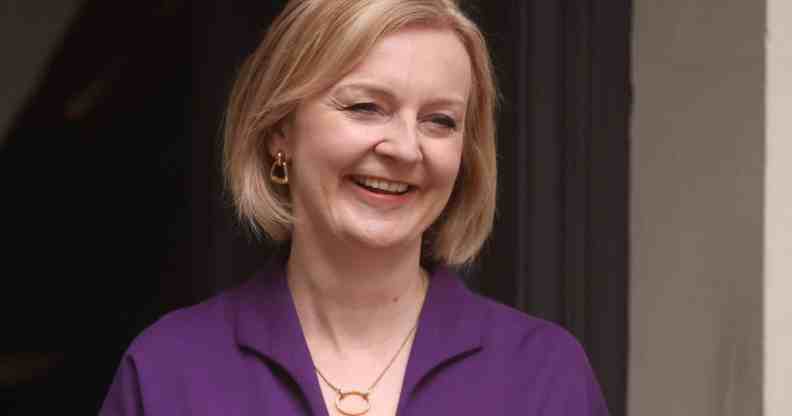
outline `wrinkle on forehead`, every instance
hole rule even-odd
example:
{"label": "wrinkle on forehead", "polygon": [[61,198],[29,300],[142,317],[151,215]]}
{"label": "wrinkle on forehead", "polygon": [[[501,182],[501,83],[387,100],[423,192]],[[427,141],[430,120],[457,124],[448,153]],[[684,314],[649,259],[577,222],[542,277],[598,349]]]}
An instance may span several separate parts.
{"label": "wrinkle on forehead", "polygon": [[443,98],[449,101],[460,101],[467,102],[472,82],[470,59],[462,42],[451,30],[420,27],[410,27],[386,36],[377,43],[362,63],[338,84],[345,84],[364,79],[391,86],[397,93],[426,95],[435,98]]}

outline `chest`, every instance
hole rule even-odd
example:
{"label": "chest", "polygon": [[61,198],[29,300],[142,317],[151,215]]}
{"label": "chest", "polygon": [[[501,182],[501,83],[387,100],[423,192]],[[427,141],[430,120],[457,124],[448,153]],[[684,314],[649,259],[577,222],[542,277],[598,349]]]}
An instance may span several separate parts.
{"label": "chest", "polygon": [[[421,377],[417,380],[413,379],[409,390],[404,389],[407,362],[406,355],[393,363],[370,395],[370,410],[363,416],[494,415],[515,414],[514,409],[520,409],[520,414],[531,415],[542,414],[530,411],[531,397],[542,389],[515,386],[515,378],[503,378],[504,369],[500,366],[476,364],[476,356],[444,363],[429,370],[419,370]],[[168,402],[188,404],[191,409],[153,414],[232,415],[246,416],[255,415],[346,416],[336,408],[337,393],[331,388],[308,366],[297,373],[288,371],[276,363],[266,360],[255,359],[232,377],[221,377],[216,374],[206,378],[194,373],[188,380],[192,387],[181,391],[182,399]],[[331,366],[327,371],[328,380],[342,389],[367,389],[383,369],[364,371],[355,367],[350,373],[361,371],[363,376],[335,381],[331,375],[335,371]],[[421,366],[417,359],[410,363],[414,371]]]}
{"label": "chest", "polygon": [[[339,394],[332,388],[317,374],[317,380],[321,388],[322,397],[329,416],[346,416],[359,414],[368,408],[367,412],[360,416],[396,416],[407,365],[406,353],[396,359],[369,394],[367,401],[356,395],[349,395],[339,400]],[[373,383],[376,378],[371,376],[371,371],[359,371],[372,380],[365,380],[366,386],[358,385],[335,385],[343,390],[358,390],[363,391]],[[332,380],[327,380],[334,384]]]}

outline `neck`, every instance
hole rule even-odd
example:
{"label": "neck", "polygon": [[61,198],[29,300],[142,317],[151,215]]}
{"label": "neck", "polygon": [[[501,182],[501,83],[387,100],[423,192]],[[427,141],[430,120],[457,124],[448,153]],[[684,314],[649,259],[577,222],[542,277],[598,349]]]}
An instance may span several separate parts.
{"label": "neck", "polygon": [[373,353],[383,349],[391,350],[392,344],[401,340],[416,323],[425,292],[424,273],[420,267],[420,241],[412,247],[401,250],[374,250],[363,252],[359,249],[343,251],[336,247],[332,250],[325,249],[313,239],[302,239],[295,233],[287,268],[289,284],[304,332],[310,343],[328,348],[341,356],[362,352]]}

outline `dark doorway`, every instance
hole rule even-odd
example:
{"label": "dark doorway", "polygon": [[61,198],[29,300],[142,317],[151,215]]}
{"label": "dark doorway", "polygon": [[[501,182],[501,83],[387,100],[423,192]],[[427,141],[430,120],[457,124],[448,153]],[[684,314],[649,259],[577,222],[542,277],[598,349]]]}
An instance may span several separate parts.
{"label": "dark doorway", "polygon": [[[164,312],[199,301],[246,278],[265,261],[271,248],[251,238],[234,220],[220,181],[219,129],[224,103],[236,69],[285,2],[241,0],[208,2],[159,1],[109,2],[87,0],[48,65],[39,88],[21,111],[0,146],[0,183],[5,195],[1,220],[4,242],[13,242],[13,250],[0,270],[11,298],[4,304],[10,336],[0,347],[4,362],[11,363],[0,377],[2,410],[9,415],[41,414],[55,410],[84,414],[95,413],[124,349],[135,335]],[[565,326],[584,343],[614,416],[625,415],[627,332],[627,223],[630,0],[600,4],[590,0],[478,1],[465,3],[470,15],[481,24],[490,41],[503,97],[499,125],[499,213],[493,237],[477,265],[466,273],[470,287],[499,301]]]}
{"label": "dark doorway", "polygon": [[492,241],[470,281],[480,292],[532,314],[564,325],[583,343],[602,386],[613,416],[626,414],[628,264],[628,198],[629,148],[631,0],[604,3],[591,0],[479,1],[471,7],[490,39],[503,97],[499,126],[499,214]]}

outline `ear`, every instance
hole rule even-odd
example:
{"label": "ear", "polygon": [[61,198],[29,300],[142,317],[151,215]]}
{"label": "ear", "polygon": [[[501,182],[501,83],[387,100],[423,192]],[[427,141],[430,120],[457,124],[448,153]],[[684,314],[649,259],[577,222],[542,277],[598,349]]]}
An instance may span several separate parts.
{"label": "ear", "polygon": [[286,145],[288,142],[286,135],[281,126],[276,126],[278,127],[273,127],[273,130],[269,140],[267,142],[267,150],[272,158],[275,159],[275,155],[277,155],[279,151],[289,154],[288,150],[286,150]]}
{"label": "ear", "polygon": [[292,154],[292,142],[289,138],[289,127],[288,122],[284,120],[279,123],[275,126],[273,126],[273,131],[267,144],[269,153],[272,158],[275,159],[278,151],[284,152],[287,158],[290,159]]}

